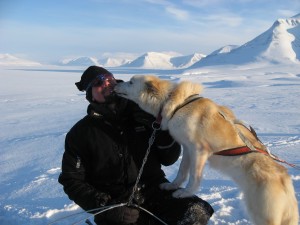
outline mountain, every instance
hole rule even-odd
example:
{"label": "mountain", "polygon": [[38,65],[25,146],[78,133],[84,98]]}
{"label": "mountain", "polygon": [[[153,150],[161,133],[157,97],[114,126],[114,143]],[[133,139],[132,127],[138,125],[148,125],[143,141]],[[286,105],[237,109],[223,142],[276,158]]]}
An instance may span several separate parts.
{"label": "mountain", "polygon": [[130,63],[132,60],[124,58],[112,57],[108,57],[110,58],[107,58],[103,60],[101,60],[105,62],[100,64],[102,64],[106,67],[116,67],[126,64]]}
{"label": "mountain", "polygon": [[193,65],[189,68],[195,68],[203,66],[217,65],[232,64],[244,64],[254,62],[288,63],[298,63],[300,59],[300,14],[287,19],[278,19],[269,29],[252,40],[239,47],[231,49],[230,51],[220,54],[220,51],[217,55],[215,51],[206,57]]}
{"label": "mountain", "polygon": [[42,65],[38,62],[28,60],[19,58],[13,55],[9,54],[0,54],[0,66],[38,66]]}
{"label": "mountain", "polygon": [[148,52],[137,58],[131,62],[123,65],[123,66],[130,67],[153,69],[169,69],[180,68],[184,68],[188,67],[202,59],[205,55],[197,53],[190,55],[184,56],[177,53],[172,52],[168,53],[154,52]]}
{"label": "mountain", "polygon": [[216,50],[208,55],[210,56],[210,57],[214,55],[218,55],[231,52],[232,50],[237,48],[240,46],[236,45],[228,45],[226,46],[225,46]]}
{"label": "mountain", "polygon": [[58,63],[61,65],[66,66],[85,66],[96,65],[100,66],[100,64],[99,64],[97,59],[92,57],[77,57],[79,58],[69,59],[65,59]]}
{"label": "mountain", "polygon": [[191,55],[181,56],[179,56],[171,58],[170,61],[173,65],[174,67],[179,68],[186,68],[194,64],[199,61],[203,58],[207,56],[204,55],[199,53],[195,53]]}
{"label": "mountain", "polygon": [[107,57],[101,59],[97,59],[92,57],[82,57],[71,59],[65,59],[60,62],[59,65],[68,66],[86,66],[95,65],[107,67],[130,67],[150,69],[165,69],[186,68],[192,65],[200,60],[206,56],[200,53],[196,53],[189,55],[185,56],[175,52],[148,52],[136,58],[131,55],[123,55],[119,56],[119,55]]}
{"label": "mountain", "polygon": [[126,64],[122,66],[131,67],[143,68],[160,69],[171,69],[174,67],[170,61],[170,60],[173,56],[169,54],[165,53],[153,52],[148,52],[137,58],[131,62],[127,64]]}

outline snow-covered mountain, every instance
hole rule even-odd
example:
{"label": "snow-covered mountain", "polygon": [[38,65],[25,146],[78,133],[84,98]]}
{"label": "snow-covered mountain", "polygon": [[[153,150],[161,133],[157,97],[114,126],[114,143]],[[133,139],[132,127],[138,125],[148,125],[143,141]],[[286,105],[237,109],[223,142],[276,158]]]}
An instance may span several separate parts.
{"label": "snow-covered mountain", "polygon": [[232,50],[237,48],[240,46],[236,45],[228,45],[226,46],[225,46],[216,50],[209,54],[209,56],[218,55],[231,52]]}
{"label": "snow-covered mountain", "polygon": [[181,55],[177,53],[172,52],[170,53],[152,52],[148,52],[137,58],[131,62],[122,66],[128,67],[132,67],[148,69],[168,69],[181,68],[185,68],[190,66],[202,59],[205,55],[197,53],[190,55]]}
{"label": "snow-covered mountain", "polygon": [[65,59],[59,62],[60,65],[67,66],[85,66],[96,65],[100,66],[97,59],[93,57],[76,57],[78,58],[73,58]]}
{"label": "snow-covered mountain", "polygon": [[28,60],[20,58],[10,54],[0,54],[0,66],[38,66],[42,65],[38,62]]}
{"label": "snow-covered mountain", "polygon": [[189,55],[182,55],[178,53],[174,52],[148,52],[136,58],[132,58],[124,56],[113,56],[107,57],[100,59],[89,57],[82,57],[71,59],[70,58],[62,60],[59,64],[65,66],[84,66],[97,65],[107,67],[120,67],[118,66],[127,67],[131,67],[147,69],[167,69],[182,68],[186,68],[192,65],[200,60],[206,56],[200,53],[196,53]]}
{"label": "snow-covered mountain", "polygon": [[195,68],[203,66],[219,65],[224,64],[242,64],[254,62],[264,62],[279,63],[294,62],[298,63],[300,59],[300,14],[295,16],[287,19],[279,19],[266,31],[252,40],[239,47],[231,49],[227,52],[224,53],[219,51],[220,54],[216,54],[216,51],[208,55],[207,57],[191,66],[191,68]]}
{"label": "snow-covered mountain", "polygon": [[165,53],[155,52],[148,52],[137,58],[131,62],[127,64],[126,64],[122,66],[130,67],[145,68],[150,69],[148,68],[155,69],[170,69],[174,68],[173,64],[170,61],[173,56],[169,54]]}
{"label": "snow-covered mountain", "polygon": [[170,61],[173,65],[174,67],[179,68],[186,68],[194,64],[199,61],[203,58],[207,56],[206,55],[198,53],[193,53],[195,54],[183,56],[179,56],[171,58]]}
{"label": "snow-covered mountain", "polygon": [[114,57],[109,57],[105,59],[100,61],[99,59],[98,62],[104,62],[99,64],[101,64],[106,67],[116,67],[126,64],[130,63],[132,60],[124,58]]}

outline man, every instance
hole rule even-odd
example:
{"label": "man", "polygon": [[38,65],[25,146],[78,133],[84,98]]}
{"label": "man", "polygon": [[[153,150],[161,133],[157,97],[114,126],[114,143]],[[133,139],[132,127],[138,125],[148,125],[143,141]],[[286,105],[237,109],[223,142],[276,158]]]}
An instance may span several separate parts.
{"label": "man", "polygon": [[[81,91],[86,91],[86,98],[90,104],[87,110],[87,115],[73,126],[66,136],[65,145],[65,150],[62,161],[62,171],[58,181],[63,185],[65,193],[77,204],[85,210],[89,210],[119,203],[128,203],[129,198],[132,194],[134,185],[137,179],[144,157],[149,146],[149,139],[153,131],[152,124],[155,118],[140,109],[135,103],[115,95],[113,90],[118,81],[114,78],[113,74],[101,67],[91,66],[85,70],[76,86]],[[172,191],[159,190],[159,183],[168,182],[161,167],[173,164],[179,157],[181,150],[180,145],[174,141],[167,131],[158,131],[152,146],[139,181],[139,188],[134,193],[133,204],[138,205],[149,211],[169,225],[206,224],[214,211],[209,204],[196,196],[190,198],[178,199],[172,197]],[[132,205],[118,207],[99,214],[93,218],[96,224],[106,225],[121,224],[154,225],[162,224],[156,218]]]}

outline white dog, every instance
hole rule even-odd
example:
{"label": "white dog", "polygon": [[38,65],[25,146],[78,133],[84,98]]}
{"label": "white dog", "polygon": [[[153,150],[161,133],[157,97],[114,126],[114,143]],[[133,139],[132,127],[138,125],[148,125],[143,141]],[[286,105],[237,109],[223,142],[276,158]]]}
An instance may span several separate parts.
{"label": "white dog", "polygon": [[[243,191],[246,205],[250,216],[256,225],[298,225],[299,213],[293,185],[285,167],[275,162],[267,152],[265,147],[259,140],[254,132],[246,127],[237,120],[231,110],[223,106],[218,105],[209,99],[198,96],[202,90],[202,85],[185,81],[178,84],[152,76],[133,76],[130,81],[118,84],[115,89],[116,93],[137,103],[141,108],[157,117],[162,116],[161,125],[164,130],[168,129],[170,133],[183,147],[183,156],[177,176],[172,183],[165,183],[161,185],[162,189],[170,190],[177,189],[172,195],[179,198],[190,196],[198,190],[204,165],[209,158],[212,167],[230,176],[240,187]],[[185,189],[178,188],[189,176],[189,180]]]}

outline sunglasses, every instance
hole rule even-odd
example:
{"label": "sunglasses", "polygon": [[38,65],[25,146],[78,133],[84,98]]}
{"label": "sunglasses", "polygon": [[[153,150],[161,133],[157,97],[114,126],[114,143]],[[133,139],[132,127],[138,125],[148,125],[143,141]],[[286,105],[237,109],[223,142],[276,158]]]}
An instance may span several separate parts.
{"label": "sunglasses", "polygon": [[99,87],[103,85],[105,81],[109,81],[110,83],[112,82],[116,82],[116,81],[112,74],[99,74],[101,75],[97,75],[95,79],[91,82],[89,84],[86,89],[87,90],[92,87]]}

